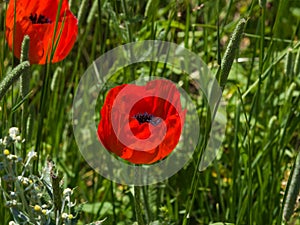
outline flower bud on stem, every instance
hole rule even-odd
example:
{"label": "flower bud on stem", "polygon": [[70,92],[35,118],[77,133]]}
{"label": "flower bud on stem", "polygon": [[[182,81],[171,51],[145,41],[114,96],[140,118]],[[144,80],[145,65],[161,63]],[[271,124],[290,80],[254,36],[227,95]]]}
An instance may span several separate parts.
{"label": "flower bud on stem", "polygon": [[[27,76],[29,73],[29,68],[27,68],[22,72],[22,76],[20,78],[20,89],[21,97],[23,98],[28,94],[29,90],[29,78],[27,78]],[[20,61],[21,63],[25,61],[29,60],[29,43],[30,39],[28,35],[26,35],[23,40],[22,45]]]}
{"label": "flower bud on stem", "polygon": [[[22,73],[21,77],[20,78],[20,92],[22,99],[25,99],[26,95],[29,93],[30,79],[28,76],[30,72],[30,68],[26,68]],[[26,35],[23,40],[22,44],[20,61],[21,63],[27,60],[29,60],[29,47],[30,39],[28,35]],[[27,115],[26,111],[27,111],[28,102],[24,100],[23,104],[22,117],[22,127],[21,127],[24,138],[27,140]],[[22,146],[22,157],[25,158],[26,156],[26,142],[24,142]]]}
{"label": "flower bud on stem", "polygon": [[283,213],[283,217],[285,221],[289,221],[290,217],[292,216],[297,199],[297,197],[300,191],[300,153],[298,153],[297,157],[295,162],[293,171],[289,178],[289,183],[286,189],[286,199],[284,204]]}
{"label": "flower bud on stem", "polygon": [[243,17],[239,22],[235,29],[227,47],[221,64],[221,68],[217,76],[217,80],[219,81],[221,89],[223,90],[226,84],[228,76],[234,60],[236,51],[239,47],[240,40],[241,40],[244,29],[245,23],[246,25],[246,21]]}
{"label": "flower bud on stem", "polygon": [[7,92],[9,88],[14,82],[18,80],[18,79],[23,73],[23,71],[27,69],[30,65],[29,61],[24,61],[17,66],[8,74],[7,74],[1,82],[0,85],[0,101],[4,96],[6,92]]}

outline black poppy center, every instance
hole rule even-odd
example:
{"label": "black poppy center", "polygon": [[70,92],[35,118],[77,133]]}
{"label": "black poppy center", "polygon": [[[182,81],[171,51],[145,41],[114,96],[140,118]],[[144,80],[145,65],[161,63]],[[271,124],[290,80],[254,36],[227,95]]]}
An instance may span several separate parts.
{"label": "black poppy center", "polygon": [[155,126],[159,124],[161,121],[161,119],[150,114],[146,112],[144,113],[137,113],[134,117],[137,121],[138,119],[139,124],[148,123],[150,123]]}
{"label": "black poppy center", "polygon": [[31,19],[32,24],[50,24],[52,21],[48,18],[45,16],[41,14],[39,15],[35,13],[33,14],[31,13],[29,17],[30,21]]}

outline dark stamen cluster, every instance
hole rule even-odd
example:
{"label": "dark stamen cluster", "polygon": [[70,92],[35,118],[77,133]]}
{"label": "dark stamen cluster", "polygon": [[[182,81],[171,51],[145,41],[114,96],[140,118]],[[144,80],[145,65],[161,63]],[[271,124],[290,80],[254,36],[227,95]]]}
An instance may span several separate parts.
{"label": "dark stamen cluster", "polygon": [[32,24],[48,24],[52,22],[50,19],[43,15],[42,14],[38,15],[36,13],[34,14],[30,14],[29,19],[31,20]]}
{"label": "dark stamen cluster", "polygon": [[152,124],[154,126],[156,126],[161,123],[162,119],[158,117],[156,117],[146,112],[144,113],[139,113],[132,117],[138,120],[139,124],[145,123],[146,122]]}
{"label": "dark stamen cluster", "polygon": [[147,122],[147,123],[151,122],[151,121],[153,117],[154,116],[146,112],[144,113],[139,113],[134,116],[134,118],[138,120],[139,124],[141,124]]}

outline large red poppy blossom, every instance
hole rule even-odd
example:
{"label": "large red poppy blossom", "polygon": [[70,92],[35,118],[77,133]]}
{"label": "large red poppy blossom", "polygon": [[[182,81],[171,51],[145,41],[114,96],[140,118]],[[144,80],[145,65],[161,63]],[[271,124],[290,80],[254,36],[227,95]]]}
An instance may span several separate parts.
{"label": "large red poppy blossom", "polygon": [[144,86],[140,86],[133,84],[126,84],[114,87],[108,93],[101,111],[101,119],[98,128],[98,136],[104,146],[107,150],[128,161],[135,164],[150,164],[162,159],[169,155],[174,149],[178,143],[184,123],[186,110],[182,110],[180,99],[180,93],[176,87],[171,81],[165,80],[154,80],[149,82]]}
{"label": "large red poppy blossom", "polygon": [[[30,38],[29,55],[30,64],[44,64],[49,61],[54,30],[55,30],[56,17],[60,0],[42,0],[44,1],[36,0],[10,0],[6,14],[6,39],[11,50],[14,48],[14,55],[18,58],[20,58],[21,46],[24,36],[28,34]],[[59,41],[52,59],[52,63],[58,62],[64,59],[70,52],[76,40],[78,31],[77,20],[70,10],[69,5],[67,0],[62,0],[62,5],[59,14],[59,18],[55,36],[55,42]],[[16,12],[16,20],[14,23],[14,12]],[[16,1],[16,8],[14,3]]]}

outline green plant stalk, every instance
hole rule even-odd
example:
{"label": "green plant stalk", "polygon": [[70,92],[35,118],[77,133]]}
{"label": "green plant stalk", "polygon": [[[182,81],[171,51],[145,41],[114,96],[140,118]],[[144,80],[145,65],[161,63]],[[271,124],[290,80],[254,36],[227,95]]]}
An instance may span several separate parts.
{"label": "green plant stalk", "polygon": [[[101,7],[102,5],[101,0],[97,0],[98,4],[97,3],[98,13],[98,20],[100,25],[98,31],[100,34],[104,34],[105,35],[100,35],[98,41],[100,41],[100,54],[103,54],[105,52],[105,48],[106,46],[105,41],[102,41],[107,39],[108,29],[109,31],[109,26],[106,26],[104,30],[102,27],[102,13],[103,7]],[[107,20],[109,25],[110,16],[108,16]]]}
{"label": "green plant stalk", "polygon": [[[16,11],[16,7],[17,9],[16,4],[17,0],[12,0],[14,5],[14,13],[13,30],[13,36],[12,51],[14,56],[15,46],[16,29],[16,13],[17,15]],[[11,96],[11,104],[14,105],[14,100],[15,102],[14,95],[13,86],[12,84],[11,94],[12,98]],[[11,125],[15,124],[15,116],[13,113],[12,118]],[[12,57],[12,67],[15,67],[15,57]]]}
{"label": "green plant stalk", "polygon": [[75,77],[75,75],[78,71],[78,67],[81,54],[83,48],[86,41],[88,35],[90,31],[93,24],[92,21],[94,20],[95,16],[98,6],[98,1],[94,1],[92,6],[89,12],[89,14],[86,21],[87,23],[87,25],[85,31],[86,31],[83,36],[84,37],[79,37],[81,41],[77,44],[79,45],[78,49],[78,53],[76,57],[74,68],[72,75],[72,77]]}
{"label": "green plant stalk", "polygon": [[[23,71],[23,75],[20,78],[20,89],[21,97],[23,98],[28,94],[29,90],[29,80],[26,76],[29,74],[29,70],[27,69]],[[21,49],[21,53],[20,62],[28,61],[29,59],[29,45],[30,39],[28,35],[26,35],[23,40]]]}
{"label": "green plant stalk", "polygon": [[227,5],[226,10],[225,18],[224,18],[222,26],[219,32],[222,33],[223,33],[223,32],[225,28],[226,23],[227,25],[227,21],[230,15],[230,11],[233,5],[233,2],[235,1],[231,0],[225,5]]}
{"label": "green plant stalk", "polygon": [[116,219],[117,221],[116,208],[116,204],[115,204],[116,202],[114,192],[114,184],[115,183],[111,182],[110,189],[112,201],[113,209],[112,208],[113,214],[113,225],[116,225],[117,224]]}
{"label": "green plant stalk", "polygon": [[[261,74],[261,81],[263,81],[276,65],[286,56],[287,52],[286,50],[285,52],[281,54],[278,58],[273,61],[270,65],[264,72],[265,73]],[[251,90],[257,86],[260,80],[259,77],[243,94],[242,98],[245,99],[245,98],[251,91]],[[292,48],[294,49],[298,48],[300,46],[300,42],[299,42]]]}
{"label": "green plant stalk", "polygon": [[236,207],[238,202],[237,195],[234,193],[238,193],[238,187],[240,182],[238,174],[239,161],[240,157],[239,142],[238,137],[238,133],[240,129],[240,116],[241,106],[241,102],[240,102],[236,104],[235,116],[234,125],[234,148],[233,165],[232,180],[236,182],[236,185],[232,185],[232,191],[231,189],[232,197],[230,207],[230,217],[229,217],[231,221],[234,221],[235,217],[235,213],[238,212],[238,208]]}
{"label": "green plant stalk", "polygon": [[146,221],[148,224],[152,219],[152,214],[150,209],[149,200],[148,202],[148,197],[147,192],[148,194],[147,188],[148,187],[144,186],[142,188],[142,194],[144,202],[145,209],[145,213]]}
{"label": "green plant stalk", "polygon": [[[33,169],[36,174],[38,173],[38,167],[41,154],[41,149],[42,135],[43,121],[45,117],[47,109],[47,102],[49,90],[50,77],[50,66],[56,50],[55,46],[57,46],[59,39],[59,35],[57,41],[55,39],[59,20],[60,12],[62,5],[63,0],[60,0],[58,6],[53,34],[52,36],[51,47],[50,52],[47,52],[46,65],[45,63],[44,70],[45,81],[43,85],[42,90],[40,101],[39,113],[40,113],[38,120],[37,138],[36,139],[35,149],[37,153],[37,159],[34,163]],[[61,33],[63,28],[64,23],[62,26]]]}
{"label": "green plant stalk", "polygon": [[80,5],[80,6],[77,16],[79,26],[80,25],[81,25],[86,14],[89,8],[87,4],[88,2],[87,0],[83,0]]}
{"label": "green plant stalk", "polygon": [[91,26],[91,24],[93,21],[97,11],[98,7],[98,1],[95,1],[92,6],[90,10],[90,12],[88,16],[86,22],[87,20],[87,24]]}
{"label": "green plant stalk", "polygon": [[8,90],[11,85],[16,81],[20,78],[19,77],[23,74],[23,71],[27,69],[30,65],[29,61],[24,61],[17,66],[8,74],[7,74],[1,82],[0,85],[0,100],[2,99]]}
{"label": "green plant stalk", "polygon": [[189,17],[191,17],[190,12],[190,2],[188,1],[184,2],[186,3],[186,7],[187,7],[186,11],[187,15],[186,16],[185,31],[184,46],[185,48],[189,49],[189,36],[190,22],[191,18]]}
{"label": "green plant stalk", "polygon": [[[128,37],[127,41],[132,42],[133,42],[133,38],[132,31],[131,27],[132,27],[129,21],[126,21],[125,24],[128,36]],[[129,15],[128,10],[126,3],[126,1],[125,0],[121,0],[121,4],[125,15],[127,17],[125,18],[130,18],[131,15]],[[131,77],[131,79],[134,80],[135,78],[135,74],[134,63],[131,67],[130,65]],[[134,52],[133,54],[131,47],[129,50],[129,54],[130,54],[129,56],[130,58],[134,57]]]}
{"label": "green plant stalk", "polygon": [[[60,38],[60,34],[57,38],[57,41],[56,38],[56,34],[58,26],[59,21],[60,11],[62,7],[63,0],[60,0],[58,5],[58,9],[57,10],[55,24],[52,39],[50,53],[50,55],[48,51],[47,53],[47,57],[46,61],[47,63],[50,62],[50,64],[54,56],[56,49],[58,43]],[[64,20],[60,32],[62,32],[64,24],[65,21]],[[48,60],[49,58],[49,62]]]}
{"label": "green plant stalk", "polygon": [[[27,133],[27,124],[26,111],[28,106],[27,101],[26,99],[23,103],[22,116],[21,115],[22,119],[21,118],[22,123],[21,127],[23,139],[24,137],[26,141],[23,143],[22,148],[22,157],[24,158],[26,157],[26,153]],[[30,68],[28,68],[23,71],[23,73],[20,78],[20,93],[23,100],[26,97],[29,92],[30,80],[29,78]],[[23,40],[22,44],[20,61],[21,63],[27,60],[29,60],[29,47],[30,39],[28,35],[26,35]]]}
{"label": "green plant stalk", "polygon": [[134,199],[135,207],[136,217],[138,224],[139,225],[145,225],[145,223],[143,217],[141,206],[141,187],[134,185]]}
{"label": "green plant stalk", "polygon": [[[219,16],[217,16],[217,43],[217,63],[219,67],[221,64],[221,51],[220,36],[220,20]],[[220,14],[220,0],[218,0],[217,3],[217,15],[221,15]],[[229,14],[226,14],[226,18],[227,16]]]}
{"label": "green plant stalk", "polygon": [[[108,199],[109,194],[111,194],[112,200],[112,201],[116,200],[112,197],[115,195],[111,192],[113,192],[113,182],[110,182],[110,188],[106,188],[104,192],[102,197],[103,201],[107,199]],[[101,216],[100,212],[101,213],[104,206],[104,204],[101,204],[97,211],[96,216],[95,214],[95,218],[99,218]],[[101,184],[100,183],[101,182],[97,182],[97,184],[97,185],[92,185],[95,187],[94,191],[95,190],[99,190],[97,189],[95,188],[98,186]],[[115,217],[111,218],[113,219],[112,223],[113,225],[117,224],[115,222]],[[97,191],[93,192],[93,197],[96,196],[96,192]],[[98,184],[99,183],[100,184],[99,185]]]}
{"label": "green plant stalk", "polygon": [[[205,131],[205,139],[199,148],[200,150],[200,156],[197,161],[196,165],[196,169],[194,172],[191,185],[191,197],[187,199],[186,208],[186,210],[184,216],[182,225],[187,225],[190,217],[190,213],[192,210],[193,203],[196,196],[197,188],[200,178],[200,174],[198,171],[198,169],[200,166],[201,161],[202,157],[203,150],[206,147],[209,135],[209,131],[207,128]],[[206,120],[206,127],[210,127],[211,123],[210,120]]]}
{"label": "green plant stalk", "polygon": [[[257,129],[256,130],[257,125],[257,121],[255,118],[252,128],[249,129],[248,136],[249,136],[248,141],[247,150],[248,154],[247,169],[247,181],[248,179],[247,186],[248,186],[247,193],[248,197],[247,218],[248,224],[253,224],[253,196],[253,188],[252,190],[253,185],[253,181],[252,162],[255,156],[254,155],[253,146],[255,142],[255,140]],[[265,8],[264,3],[260,3],[261,8],[260,29],[260,37],[261,35],[260,43],[259,66],[259,74],[258,72],[259,80],[258,87],[253,101],[252,104],[251,108],[256,116],[257,117],[259,117],[260,110],[261,90],[261,86],[262,82],[261,75],[263,73],[264,59],[265,52],[264,51],[265,23]],[[249,120],[249,128],[252,115],[250,113]]]}
{"label": "green plant stalk", "polygon": [[[16,4],[17,0],[12,0],[14,1],[13,5],[14,3],[14,15],[13,30],[13,38],[12,47],[12,51],[14,54],[15,44],[15,40],[14,42],[16,35],[15,37],[16,31],[16,13],[17,15],[16,11],[16,7],[17,9]],[[12,59],[12,65],[14,66],[15,61],[14,60],[14,56]]]}
{"label": "green plant stalk", "polygon": [[259,0],[259,4],[261,8],[265,8],[266,4],[266,0]]}
{"label": "green plant stalk", "polygon": [[292,215],[294,211],[295,204],[297,200],[297,197],[300,191],[300,153],[298,153],[294,166],[293,173],[290,175],[289,180],[289,184],[286,189],[286,200],[284,204],[283,211],[283,218],[285,221],[289,221],[289,220]]}
{"label": "green plant stalk", "polygon": [[214,167],[217,174],[217,182],[216,180],[218,190],[219,198],[220,199],[218,205],[217,215],[217,219],[220,220],[220,212],[219,210],[221,206],[221,209],[225,209],[226,208],[225,205],[222,193],[222,182],[221,173],[219,167],[218,167],[219,165],[216,160],[212,163],[214,163],[213,167]]}
{"label": "green plant stalk", "polygon": [[[236,27],[228,45],[226,50],[220,71],[218,71],[217,76],[219,75],[221,89],[223,90],[226,84],[227,78],[233,62],[235,55],[235,51],[238,47],[240,42],[241,37],[243,33],[244,27],[246,23],[246,19],[241,19]],[[192,180],[191,189],[192,195],[191,193],[192,197],[187,200],[186,212],[185,212],[182,225],[187,225],[189,218],[190,213],[192,209],[193,204],[196,194],[197,186],[199,182],[199,177],[200,177],[199,173],[196,169],[195,171]],[[210,129],[208,129],[205,134],[205,140],[200,147],[201,153],[204,152],[201,150],[205,149],[205,148],[207,144],[210,131],[211,122],[208,119],[205,126]],[[199,168],[199,166],[201,162],[201,154],[200,153],[200,157],[197,161],[196,168]],[[216,111],[218,107],[216,105]],[[213,115],[214,117],[214,112]]]}
{"label": "green plant stalk", "polygon": [[45,117],[47,109],[47,98],[49,91],[49,81],[50,83],[49,73],[50,65],[45,63],[43,75],[44,81],[42,89],[42,91],[40,99],[39,116],[38,121],[37,135],[36,138],[35,150],[37,153],[37,160],[34,161],[34,166],[33,164],[34,172],[36,175],[38,172],[38,166],[40,162],[40,157],[42,154],[41,144],[42,142],[43,129],[42,129],[44,125],[43,121]]}
{"label": "green plant stalk", "polygon": [[[209,40],[209,35],[208,28],[204,27],[203,28],[203,46],[204,58],[205,62],[208,62],[209,61],[208,46],[209,41],[208,38]],[[208,16],[209,18],[209,14],[207,13],[203,13],[203,19],[205,24],[210,22]],[[219,40],[218,37],[217,35],[217,40]],[[217,34],[218,36],[218,31]]]}
{"label": "green plant stalk", "polygon": [[[252,147],[251,144],[251,137],[252,135],[250,125],[250,118],[248,118],[247,113],[247,111],[245,107],[245,103],[244,103],[242,98],[242,94],[239,88],[236,89],[238,89],[239,97],[238,108],[240,105],[242,112],[242,113],[246,122],[245,125],[245,132],[243,140],[243,143],[246,139],[247,134],[249,136],[248,141],[247,147],[248,153],[249,155],[249,149],[250,151]],[[238,200],[237,209],[238,207],[237,214],[236,224],[243,224],[245,215],[247,210],[249,207],[249,201],[252,201],[252,198],[251,200],[248,193],[245,198],[246,199],[241,200],[241,199]],[[249,169],[246,171],[248,172],[247,179],[249,176],[249,170],[251,173],[251,170],[252,166],[248,166]],[[248,188],[249,184],[249,181],[245,181],[245,184],[247,184],[247,189],[250,189]],[[238,147],[238,140],[237,138],[236,143],[237,149]],[[251,162],[249,162],[249,158],[247,163],[251,165]],[[252,217],[249,216],[249,218],[247,218],[248,220]],[[240,159],[237,159],[237,164],[239,160]],[[242,181],[241,179],[241,183],[243,183]],[[251,180],[251,184],[252,186],[252,182]]]}
{"label": "green plant stalk", "polygon": [[240,40],[241,40],[246,22],[247,21],[243,18],[242,18],[237,25],[235,29],[227,47],[222,61],[221,66],[220,72],[217,78],[220,84],[221,89],[223,90],[226,84],[228,76],[234,60],[236,51],[239,47]]}
{"label": "green plant stalk", "polygon": [[296,59],[295,57],[294,72],[294,76],[298,76],[300,72],[300,47],[297,52]]}
{"label": "green plant stalk", "polygon": [[285,74],[289,77],[292,77],[293,75],[293,56],[292,49],[288,49],[288,51],[286,56],[285,67],[285,71],[284,69]]}
{"label": "green plant stalk", "polygon": [[286,5],[288,1],[279,1],[279,5],[277,7],[276,18],[273,26],[272,29],[271,34],[272,32],[273,36],[277,37],[278,35],[278,31],[281,32],[280,27],[281,22],[280,21],[283,16],[284,18],[284,15],[282,15],[282,12],[284,12],[283,8],[287,7]]}
{"label": "green plant stalk", "polygon": [[[278,160],[279,166],[282,162],[284,157],[284,153],[283,151],[279,151],[284,148],[288,143],[285,137],[291,136],[290,135],[288,130],[291,129],[288,127],[291,127],[291,123],[287,122],[290,120],[286,119],[283,119],[284,122],[280,125],[282,126],[280,133],[280,138],[277,145],[276,152],[280,152],[280,155]],[[289,202],[288,204],[292,204],[291,203],[291,201],[288,201],[287,201],[287,197],[290,191],[290,188],[292,181],[299,182],[299,176],[298,179],[293,179],[292,176],[293,172],[297,171],[295,168],[296,168],[296,162],[293,167],[295,169],[291,170],[293,171],[289,177],[286,189],[283,200],[283,204],[287,204]],[[287,210],[287,208],[288,207],[284,206],[280,208],[280,210],[276,224],[281,225],[283,220],[286,216],[282,216],[286,213],[283,212]],[[291,109],[287,114],[286,118],[291,118],[291,114],[295,113]],[[299,121],[295,120],[294,119],[292,123],[297,124],[299,124]],[[300,104],[296,104],[299,102],[299,97],[298,100],[293,104],[298,105]],[[299,154],[298,152],[298,157],[295,161],[299,160]],[[299,164],[298,167],[298,172],[299,174]]]}

